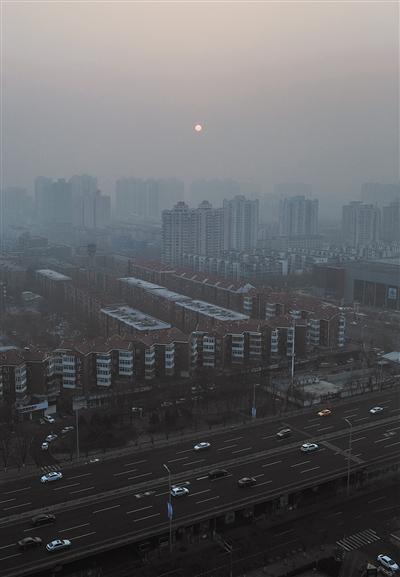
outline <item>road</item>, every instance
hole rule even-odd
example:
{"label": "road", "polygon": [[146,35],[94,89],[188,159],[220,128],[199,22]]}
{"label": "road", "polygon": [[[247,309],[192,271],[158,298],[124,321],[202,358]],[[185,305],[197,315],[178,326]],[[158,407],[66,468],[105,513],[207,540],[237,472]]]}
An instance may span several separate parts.
{"label": "road", "polygon": [[[73,554],[87,554],[99,547],[111,547],[115,541],[126,542],[148,535],[168,531],[167,502],[169,497],[168,482],[163,463],[173,470],[173,482],[185,483],[190,490],[188,497],[174,499],[174,524],[178,525],[213,516],[219,511],[242,508],[260,502],[302,486],[309,486],[325,479],[343,476],[348,465],[347,451],[349,439],[349,427],[343,418],[349,419],[353,425],[352,446],[352,462],[355,466],[363,462],[397,455],[400,446],[399,399],[394,391],[379,395],[379,403],[385,410],[377,417],[370,417],[369,408],[378,403],[377,399],[360,399],[337,406],[330,417],[318,417],[315,411],[252,427],[222,432],[212,436],[118,458],[103,463],[87,464],[63,471],[65,477],[61,481],[44,485],[36,478],[2,484],[0,522],[6,523],[0,530],[0,571],[3,576],[11,575],[14,568],[21,576],[37,563],[48,562],[49,556],[43,548],[24,552],[17,551],[16,542],[24,535],[38,535],[46,542],[58,537],[71,539]],[[56,524],[32,529],[29,517],[6,521],[9,516],[41,509],[53,508],[57,516]],[[223,464],[229,471],[228,477],[213,482],[208,479],[207,470]],[[254,476],[258,483],[250,489],[240,489],[235,481],[244,476]],[[318,440],[320,450],[307,454],[298,450],[302,442]],[[285,426],[292,427],[293,434],[289,439],[277,440],[276,431]],[[193,443],[207,439],[212,445],[208,451],[193,452]],[[68,553],[58,553],[57,560],[68,559]],[[113,495],[113,491],[124,490],[121,494]]]}

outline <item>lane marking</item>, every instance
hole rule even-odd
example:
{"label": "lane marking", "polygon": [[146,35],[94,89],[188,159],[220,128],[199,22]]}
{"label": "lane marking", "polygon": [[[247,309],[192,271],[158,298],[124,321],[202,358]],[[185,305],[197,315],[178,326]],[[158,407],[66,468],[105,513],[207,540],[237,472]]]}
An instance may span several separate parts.
{"label": "lane marking", "polygon": [[4,512],[5,511],[21,507],[29,505],[31,505],[31,502],[26,502],[28,503],[25,503],[4,508]]}
{"label": "lane marking", "polygon": [[82,535],[71,537],[71,541],[72,541],[82,538],[92,535],[96,533],[96,531],[93,531]]}
{"label": "lane marking", "polygon": [[188,466],[198,463],[205,461],[205,459],[199,459],[201,460],[193,461],[188,463],[184,463],[183,466]]}
{"label": "lane marking", "polygon": [[262,439],[266,439],[275,438],[276,436],[276,434],[272,434],[274,435],[263,436]]}
{"label": "lane marking", "polygon": [[244,438],[245,437],[242,436],[238,437],[222,441],[225,443],[228,442],[232,442],[238,440],[240,440]]}
{"label": "lane marking", "polygon": [[0,505],[1,504],[9,502],[14,501],[17,499],[15,498],[10,498],[12,499],[3,500],[5,501],[0,501]]}
{"label": "lane marking", "polygon": [[52,489],[55,491],[57,491],[72,487],[81,485],[80,484],[78,481],[78,483],[74,483],[72,484],[66,485],[56,488]]}
{"label": "lane marking", "polygon": [[22,488],[10,491],[4,493],[5,495],[27,490],[31,489],[31,487],[24,487],[26,488]]}
{"label": "lane marking", "polygon": [[133,522],[136,523],[147,519],[150,518],[157,516],[160,516],[160,513],[155,513],[155,514],[140,518],[141,519],[134,519]]}
{"label": "lane marking", "polygon": [[184,457],[182,457],[170,460],[167,460],[168,463],[172,463],[188,459],[190,457],[186,456]]}
{"label": "lane marking", "polygon": [[82,524],[68,528],[60,530],[58,531],[61,533],[68,531],[74,530],[76,529],[90,525],[90,523],[84,523],[86,524]]}
{"label": "lane marking", "polygon": [[78,490],[77,490],[70,492],[71,496],[73,494],[81,493],[79,492],[84,492],[95,489],[95,486],[90,486],[92,487],[85,488]]}
{"label": "lane marking", "polygon": [[318,432],[326,431],[327,430],[332,429],[335,427],[332,425],[330,426],[329,426],[317,429]]}
{"label": "lane marking", "polygon": [[232,451],[232,454],[240,453],[244,451],[247,451],[252,449],[252,447],[246,447],[248,448],[239,449],[241,450]]}
{"label": "lane marking", "polygon": [[256,487],[259,486],[265,485],[267,484],[271,484],[272,482],[272,480],[267,480],[269,481],[265,481],[261,483],[257,483]]}
{"label": "lane marking", "polygon": [[22,553],[17,553],[12,555],[11,555],[1,558],[0,557],[0,561],[1,561],[11,558],[22,555]]}
{"label": "lane marking", "polygon": [[129,511],[126,512],[127,515],[128,513],[128,515],[133,513],[145,510],[154,507],[152,506],[153,505],[144,507]]}
{"label": "lane marking", "polygon": [[129,474],[133,472],[135,472],[138,470],[136,469],[132,469],[130,470],[129,470],[121,472],[114,474],[112,475],[116,477],[123,475],[128,474]]}
{"label": "lane marking", "polygon": [[219,496],[213,496],[215,497],[211,497],[207,499],[195,502],[197,503],[195,504],[200,504],[206,502],[218,499],[221,497]]}
{"label": "lane marking", "polygon": [[207,475],[205,476],[204,476],[196,478],[196,480],[203,480],[208,478],[208,475]]}
{"label": "lane marking", "polygon": [[97,513],[106,511],[116,508],[120,507],[120,504],[116,504],[118,505],[111,506],[107,508],[105,508],[91,512],[94,514],[98,514]]}
{"label": "lane marking", "polygon": [[399,442],[392,443],[388,445],[385,445],[384,448],[387,448],[398,445],[400,444],[400,441],[397,441]]}
{"label": "lane marking", "polygon": [[143,473],[143,474],[131,477],[128,477],[128,480],[132,480],[146,476],[152,475],[152,472],[147,472],[149,473]]}
{"label": "lane marking", "polygon": [[294,531],[294,529],[291,529],[284,531],[276,534],[275,532],[274,537],[279,537],[286,534],[290,533]]}
{"label": "lane marking", "polygon": [[262,474],[255,475],[254,478],[256,479],[265,475],[265,473],[260,473]]}
{"label": "lane marking", "polygon": [[365,440],[367,437],[365,436],[363,437],[357,438],[352,440],[352,443],[354,443],[361,440]]}
{"label": "lane marking", "polygon": [[70,477],[67,478],[69,479],[74,479],[82,477],[84,477],[94,474],[90,472],[88,473],[83,474]]}
{"label": "lane marking", "polygon": [[189,494],[189,497],[195,496],[201,494],[208,492],[212,491],[210,490],[212,489],[208,489],[195,493],[193,493]]}
{"label": "lane marking", "polygon": [[236,447],[237,445],[238,444],[234,444],[232,445],[231,445],[223,447],[217,449],[217,451],[221,451]]}
{"label": "lane marking", "polygon": [[311,462],[311,460],[308,460],[301,462],[293,464],[292,466],[291,464],[291,467],[295,467],[300,466],[304,464],[307,464]]}
{"label": "lane marking", "polygon": [[166,492],[160,493],[159,493],[154,496],[157,497],[165,495],[168,495],[169,493],[169,491]]}
{"label": "lane marking", "polygon": [[192,449],[186,449],[188,450],[179,451],[175,454],[181,454],[189,452],[191,452],[194,450]]}
{"label": "lane marking", "polygon": [[327,518],[334,517],[338,516],[343,514],[344,513],[340,511],[329,515],[327,515]]}
{"label": "lane marking", "polygon": [[378,497],[374,499],[368,501],[367,503],[370,504],[386,499],[386,496],[380,496],[382,497]]}
{"label": "lane marking", "polygon": [[317,466],[315,467],[301,471],[300,470],[300,474],[303,474],[311,471],[316,470],[320,468],[320,466]]}
{"label": "lane marking", "polygon": [[15,546],[18,543],[13,543],[8,545],[2,546],[1,545],[0,550]]}
{"label": "lane marking", "polygon": [[282,460],[278,461],[277,461],[269,463],[263,464],[262,467],[263,468],[275,465],[276,464],[282,463]]}
{"label": "lane marking", "polygon": [[364,417],[356,419],[354,420],[357,422],[369,419],[371,417],[366,416],[368,417]]}
{"label": "lane marking", "polygon": [[124,464],[124,466],[131,466],[136,465],[147,462],[147,460],[142,460],[134,462]]}

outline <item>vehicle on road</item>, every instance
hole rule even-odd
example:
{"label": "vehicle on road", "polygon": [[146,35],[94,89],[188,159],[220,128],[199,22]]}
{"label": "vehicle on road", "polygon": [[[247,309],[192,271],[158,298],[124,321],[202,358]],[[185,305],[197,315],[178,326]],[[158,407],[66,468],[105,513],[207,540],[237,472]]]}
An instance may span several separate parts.
{"label": "vehicle on road", "polygon": [[61,550],[69,548],[71,546],[71,542],[69,540],[65,539],[56,539],[47,544],[46,547],[47,551],[51,552],[55,552]]}
{"label": "vehicle on road", "polygon": [[41,513],[43,514],[39,514],[32,518],[32,525],[37,526],[49,524],[55,522],[56,518],[54,514],[46,513]]}
{"label": "vehicle on road", "polygon": [[61,435],[62,433],[63,435],[68,433],[74,431],[74,427],[72,426],[68,426],[64,427],[61,431]]}
{"label": "vehicle on road", "polygon": [[240,488],[244,488],[254,486],[256,483],[257,482],[255,478],[253,477],[244,477],[240,479],[239,479],[237,483]]}
{"label": "vehicle on road", "polygon": [[318,412],[318,416],[323,417],[330,416],[332,413],[333,412],[329,409],[324,409]]}
{"label": "vehicle on road", "polygon": [[41,444],[41,448],[43,451],[47,451],[49,449],[49,445],[48,442],[44,442]]}
{"label": "vehicle on road", "polygon": [[369,412],[374,415],[375,414],[381,413],[384,409],[383,407],[379,406],[374,406],[376,407],[372,407]]}
{"label": "vehicle on road", "polygon": [[175,486],[171,488],[171,496],[176,497],[181,497],[185,496],[189,494],[189,490],[187,487],[179,486]]}
{"label": "vehicle on road", "polygon": [[101,462],[100,461],[100,459],[96,457],[91,458],[88,462],[88,463],[92,464]]}
{"label": "vehicle on road", "polygon": [[291,436],[292,433],[291,429],[287,428],[281,430],[275,435],[279,438],[285,438]]}
{"label": "vehicle on road", "polygon": [[48,435],[45,439],[46,442],[50,443],[58,438],[58,436],[59,435],[52,433]]}
{"label": "vehicle on road", "polygon": [[62,479],[62,473],[58,471],[53,471],[48,473],[47,473],[40,478],[41,482],[44,483],[55,481]]}
{"label": "vehicle on road", "polygon": [[389,570],[393,572],[399,572],[400,568],[398,564],[391,558],[387,555],[381,554],[377,556],[377,561],[384,567]]}
{"label": "vehicle on road", "polygon": [[39,537],[35,536],[29,536],[19,540],[17,544],[20,549],[24,549],[24,550],[29,548],[34,547],[41,545],[42,541],[43,540]]}
{"label": "vehicle on road", "polygon": [[211,446],[211,444],[207,442],[200,442],[193,447],[195,451],[204,450],[209,449]]}
{"label": "vehicle on road", "polygon": [[229,473],[227,470],[223,469],[217,469],[209,471],[208,476],[210,480],[214,480],[226,477],[230,474]]}
{"label": "vehicle on road", "polygon": [[300,448],[302,452],[311,452],[316,450],[319,448],[318,444],[314,443],[306,443],[302,444],[301,448]]}
{"label": "vehicle on road", "polygon": [[53,424],[55,423],[55,419],[49,415],[47,415],[43,417],[43,419],[46,423]]}

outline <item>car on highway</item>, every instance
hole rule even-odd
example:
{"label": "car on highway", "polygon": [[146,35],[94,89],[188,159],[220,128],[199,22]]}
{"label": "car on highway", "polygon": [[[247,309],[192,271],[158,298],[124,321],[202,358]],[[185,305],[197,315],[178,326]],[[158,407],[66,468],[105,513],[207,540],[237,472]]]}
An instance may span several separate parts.
{"label": "car on highway", "polygon": [[277,432],[276,436],[279,438],[285,438],[291,436],[292,432],[291,429],[287,428],[284,428]]}
{"label": "car on highway", "polygon": [[393,573],[398,572],[400,571],[400,568],[398,564],[391,558],[387,555],[381,554],[377,556],[377,561],[384,567],[389,570]]}
{"label": "car on highway", "polygon": [[68,433],[74,431],[74,427],[72,426],[68,426],[64,427],[61,431],[61,435],[62,433],[63,435]]}
{"label": "car on highway", "polygon": [[50,443],[58,438],[58,435],[53,433],[52,433],[48,435],[47,436],[45,439],[46,442]]}
{"label": "car on highway", "polygon": [[53,424],[55,423],[55,419],[49,415],[47,415],[43,417],[43,419],[46,423]]}
{"label": "car on highway", "polygon": [[208,476],[210,480],[214,480],[226,477],[230,474],[229,473],[226,469],[215,469],[210,471],[209,470]]}
{"label": "car on highway", "polygon": [[39,537],[35,536],[29,536],[22,539],[17,542],[18,548],[23,549],[23,550],[41,545],[42,541],[43,540]]}
{"label": "car on highway", "polygon": [[54,514],[47,513],[43,513],[37,515],[33,517],[31,521],[33,526],[39,526],[49,524],[55,522],[56,518]]}
{"label": "car on highway", "polygon": [[318,412],[318,416],[323,417],[330,416],[332,413],[333,412],[329,409],[324,409]]}
{"label": "car on highway", "polygon": [[193,447],[195,451],[205,450],[210,448],[211,446],[212,445],[208,442],[200,442]]}
{"label": "car on highway", "polygon": [[175,486],[171,488],[171,496],[176,497],[181,497],[185,496],[189,494],[189,490],[187,487],[179,486]]}
{"label": "car on highway", "polygon": [[47,451],[49,448],[49,444],[48,442],[44,442],[41,444],[41,448],[43,451]]}
{"label": "car on highway", "polygon": [[316,450],[319,448],[318,444],[314,443],[306,443],[302,444],[301,448],[300,448],[302,452],[311,452]]}
{"label": "car on highway", "polygon": [[243,477],[237,481],[237,483],[240,488],[244,488],[254,486],[256,483],[257,482],[255,478],[253,477]]}
{"label": "car on highway", "polygon": [[57,471],[53,471],[48,473],[47,473],[40,478],[41,482],[44,483],[61,480],[63,476],[61,472]]}
{"label": "car on highway", "polygon": [[384,410],[384,408],[380,406],[374,406],[376,407],[372,407],[369,412],[373,415],[380,413]]}
{"label": "car on highway", "polygon": [[47,544],[46,547],[47,551],[51,552],[55,552],[61,550],[69,548],[71,546],[71,542],[69,540],[65,539],[56,539]]}

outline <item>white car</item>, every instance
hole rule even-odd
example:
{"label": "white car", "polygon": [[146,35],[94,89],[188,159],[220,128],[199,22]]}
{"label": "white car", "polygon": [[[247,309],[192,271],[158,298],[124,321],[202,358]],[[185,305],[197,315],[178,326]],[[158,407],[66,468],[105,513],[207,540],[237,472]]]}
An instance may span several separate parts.
{"label": "white car", "polygon": [[47,473],[40,478],[41,482],[44,483],[55,481],[62,479],[63,476],[61,472],[57,471],[54,471]]}
{"label": "white car", "polygon": [[189,489],[186,487],[178,486],[174,486],[176,487],[172,487],[171,492],[171,496],[176,497],[180,497],[185,496],[189,494]]}
{"label": "white car", "polygon": [[301,451],[304,452],[309,452],[317,450],[319,448],[318,444],[314,443],[304,443],[301,447]]}
{"label": "white car", "polygon": [[48,442],[44,442],[41,444],[41,448],[43,451],[47,451],[49,449],[49,445]]}
{"label": "white car", "polygon": [[74,431],[74,427],[72,426],[67,426],[63,428],[61,432],[63,435],[68,433]]}
{"label": "white car", "polygon": [[52,433],[48,435],[45,439],[46,442],[50,443],[59,437],[57,436],[59,435],[57,435],[53,433]]}
{"label": "white car", "polygon": [[196,451],[209,449],[211,445],[207,442],[200,442],[194,446],[194,450]]}
{"label": "white car", "polygon": [[376,414],[381,412],[385,409],[384,408],[379,406],[374,406],[376,407],[372,407],[369,412],[371,413],[369,414]]}
{"label": "white car", "polygon": [[55,423],[55,419],[52,417],[48,415],[49,416],[45,416],[44,415],[43,420],[48,423],[53,424]]}
{"label": "white car", "polygon": [[393,572],[398,572],[400,569],[399,565],[392,559],[389,556],[381,554],[377,556],[377,560],[382,566],[389,570]]}
{"label": "white car", "polygon": [[71,546],[71,542],[69,540],[65,539],[56,539],[47,544],[46,547],[47,551],[52,552],[53,552],[69,548]]}

